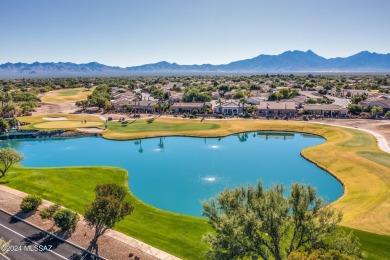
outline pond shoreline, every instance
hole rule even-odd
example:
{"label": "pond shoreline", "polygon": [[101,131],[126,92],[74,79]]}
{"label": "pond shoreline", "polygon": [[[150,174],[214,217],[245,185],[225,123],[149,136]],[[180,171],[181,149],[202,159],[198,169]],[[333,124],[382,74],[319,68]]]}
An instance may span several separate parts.
{"label": "pond shoreline", "polygon": [[26,131],[21,130],[23,131],[13,132],[7,133],[0,135],[0,140],[26,139],[44,138],[73,137],[90,137],[92,136],[99,137],[103,136],[99,133],[95,133],[81,132],[74,131],[60,130],[47,131],[31,130]]}

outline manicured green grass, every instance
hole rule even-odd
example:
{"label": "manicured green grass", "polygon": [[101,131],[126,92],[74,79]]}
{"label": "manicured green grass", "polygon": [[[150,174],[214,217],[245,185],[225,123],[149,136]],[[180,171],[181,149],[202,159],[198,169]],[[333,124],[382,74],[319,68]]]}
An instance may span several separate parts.
{"label": "manicured green grass", "polygon": [[348,233],[352,231],[354,235],[358,237],[360,242],[362,245],[362,250],[368,253],[366,260],[381,260],[390,258],[390,236],[385,236],[358,230],[344,227],[341,228]]}
{"label": "manicured green grass", "polygon": [[108,123],[108,129],[111,131],[121,133],[128,133],[151,132],[171,132],[188,131],[207,130],[216,129],[220,127],[218,124],[193,122],[189,121],[185,123],[174,123],[160,122],[156,121],[152,123],[148,123],[144,120],[140,121],[136,121],[134,122],[130,120],[127,124],[123,124],[119,122],[112,122]]}
{"label": "manicured green grass", "polygon": [[374,144],[374,140],[373,137],[362,131],[358,130],[344,128],[343,130],[344,130],[351,133],[353,136],[353,138],[337,145],[344,147],[368,147],[373,145]]}
{"label": "manicured green grass", "polygon": [[82,89],[72,89],[68,90],[65,90],[61,92],[58,93],[58,96],[73,96],[78,94],[82,91],[84,90]]}
{"label": "manicured green grass", "polygon": [[[81,167],[59,168],[26,168],[18,166],[11,168],[6,177],[0,178],[0,183],[12,188],[31,194],[40,195],[45,199],[62,205],[81,214],[83,213],[85,205],[94,200],[94,189],[96,185],[106,183],[114,183],[128,187],[127,184],[127,174],[125,170],[119,168],[109,167]],[[161,210],[146,204],[139,200],[129,192],[128,198],[135,207],[134,213],[118,224],[115,229],[121,232],[141,240],[153,246],[185,259],[200,259],[204,258],[204,253],[206,249],[206,245],[202,242],[202,236],[211,230],[210,229],[205,219],[177,214]]]}
{"label": "manicured green grass", "polygon": [[27,168],[19,166],[15,166],[8,171],[6,176],[0,179],[0,183],[10,187],[27,193],[40,195],[46,199],[60,204],[82,213],[86,204],[94,199],[94,189],[96,185],[106,183],[116,183],[122,185],[128,181],[124,170],[118,168],[100,167],[80,167],[58,168]]}
{"label": "manicured green grass", "polygon": [[365,158],[380,164],[386,167],[390,168],[390,154],[382,152],[381,152],[361,151],[356,153]]}

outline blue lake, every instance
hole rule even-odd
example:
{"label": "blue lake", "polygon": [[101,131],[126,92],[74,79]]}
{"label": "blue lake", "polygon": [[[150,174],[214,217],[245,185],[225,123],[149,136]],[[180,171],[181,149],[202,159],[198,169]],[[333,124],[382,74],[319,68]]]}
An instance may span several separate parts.
{"label": "blue lake", "polygon": [[211,198],[226,188],[236,187],[240,185],[255,184],[260,179],[265,187],[281,183],[288,187],[295,182],[309,184],[317,188],[319,195],[323,197],[329,202],[335,201],[342,195],[343,189],[342,185],[329,174],[300,156],[300,151],[305,148],[323,143],[324,139],[316,136],[296,133],[258,132],[253,132],[217,138],[166,137],[127,141],[114,141],[96,137],[57,139],[37,139],[0,141],[0,147],[13,147],[24,155],[25,159],[21,164],[28,167],[87,166],[117,166],[126,169],[129,173],[129,186],[134,195],[146,203],[173,212],[197,216],[201,216],[201,201]]}

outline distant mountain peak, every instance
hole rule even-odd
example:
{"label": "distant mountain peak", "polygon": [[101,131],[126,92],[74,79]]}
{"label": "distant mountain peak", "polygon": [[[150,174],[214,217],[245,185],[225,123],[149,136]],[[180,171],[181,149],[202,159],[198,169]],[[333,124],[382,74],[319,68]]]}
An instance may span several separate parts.
{"label": "distant mountain peak", "polygon": [[390,72],[390,54],[380,54],[366,50],[345,58],[333,58],[327,59],[318,55],[310,49],[305,51],[297,50],[290,50],[277,55],[268,55],[262,54],[254,58],[236,61],[227,64],[219,65],[204,64],[200,65],[182,65],[165,61],[149,64],[124,68],[113,66],[109,66],[96,62],[91,62],[83,64],[77,64],[69,62],[35,62],[30,64],[18,62],[19,63],[8,63],[0,64],[0,78],[30,77],[28,76],[41,77],[70,76],[121,76],[143,74],[154,74],[165,73],[174,74],[179,73],[183,74],[194,73],[281,73],[308,72]]}

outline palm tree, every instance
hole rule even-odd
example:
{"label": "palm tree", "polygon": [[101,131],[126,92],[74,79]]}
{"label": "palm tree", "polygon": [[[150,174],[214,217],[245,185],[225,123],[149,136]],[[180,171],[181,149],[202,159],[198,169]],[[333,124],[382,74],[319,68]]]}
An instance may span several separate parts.
{"label": "palm tree", "polygon": [[248,90],[245,92],[245,96],[248,98],[253,96],[252,92],[249,90]]}
{"label": "palm tree", "polygon": [[12,100],[12,95],[10,93],[6,92],[4,96],[4,101],[6,104],[7,106]]}
{"label": "palm tree", "polygon": [[138,114],[140,110],[140,102],[139,101],[143,100],[142,99],[142,94],[138,92],[135,94],[135,96],[138,102],[138,111],[137,110]]}
{"label": "palm tree", "polygon": [[202,107],[203,112],[204,114],[203,118],[205,118],[207,113],[207,109],[208,109],[206,102],[205,101]]}
{"label": "palm tree", "polygon": [[239,113],[241,103],[243,106],[243,111],[244,109],[244,105],[246,102],[244,98],[240,98],[242,99],[239,99],[238,104],[238,108],[239,106],[238,111]]}
{"label": "palm tree", "polygon": [[218,98],[218,100],[216,102],[217,105],[219,105],[219,113],[223,114],[222,113],[222,104],[223,102],[221,98]]}
{"label": "palm tree", "polygon": [[153,104],[154,112],[158,111],[159,104],[157,103],[155,103]]}
{"label": "palm tree", "polygon": [[1,107],[5,106],[4,105],[5,99],[5,94],[4,93],[0,93],[0,95]]}

